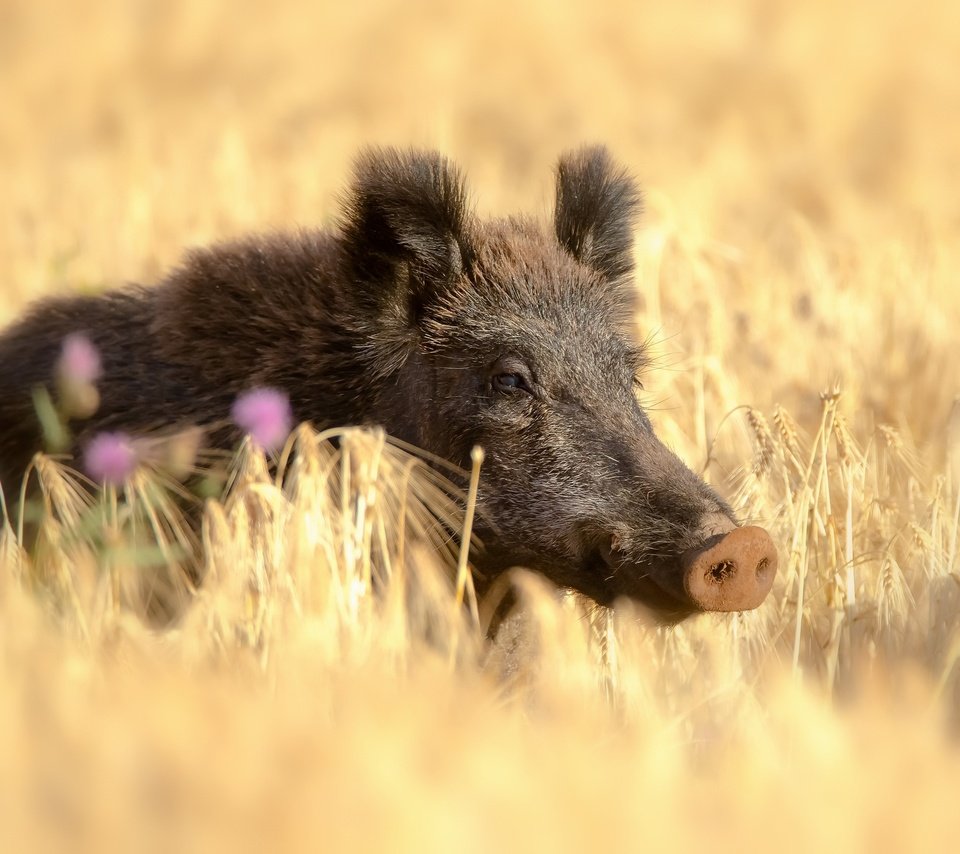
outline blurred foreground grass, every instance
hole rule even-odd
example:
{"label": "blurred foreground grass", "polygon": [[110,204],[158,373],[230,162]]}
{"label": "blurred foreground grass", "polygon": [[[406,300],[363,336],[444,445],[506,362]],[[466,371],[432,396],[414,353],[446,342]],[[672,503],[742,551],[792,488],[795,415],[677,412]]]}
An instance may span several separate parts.
{"label": "blurred foreground grass", "polygon": [[[356,434],[351,462],[314,443],[297,484],[284,495],[250,455],[224,505],[207,516],[209,577],[176,627],[158,632],[143,621],[142,586],[165,581],[69,538],[79,510],[51,465],[47,548],[27,561],[9,527],[0,540],[0,828],[4,851],[55,843],[94,850],[553,848],[637,847],[947,849],[956,837],[958,678],[960,475],[959,238],[960,12],[954,3],[686,3],[647,5],[373,3],[336,9],[294,2],[0,4],[0,184],[0,322],[38,295],[156,278],[184,247],[252,229],[330,223],[355,149],[371,141],[439,146],[467,167],[482,212],[549,211],[549,167],[560,148],[586,140],[604,141],[646,184],[648,215],[638,237],[639,336],[653,336],[658,365],[645,382],[660,434],[782,543],[781,574],[771,602],[749,616],[699,618],[673,630],[653,629],[641,614],[596,612],[522,577],[528,619],[490,652],[441,580],[456,557],[426,548],[435,514],[456,514],[444,491],[377,438]],[[375,575],[386,592],[369,596]]]}

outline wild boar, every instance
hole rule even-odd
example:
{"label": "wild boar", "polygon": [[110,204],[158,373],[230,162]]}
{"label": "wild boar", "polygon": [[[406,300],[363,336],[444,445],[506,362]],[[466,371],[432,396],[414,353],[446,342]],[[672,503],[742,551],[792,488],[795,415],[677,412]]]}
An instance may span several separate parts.
{"label": "wild boar", "polygon": [[[552,229],[523,216],[480,222],[469,205],[465,181],[456,167],[438,153],[376,148],[360,155],[339,228],[249,238],[192,252],[159,285],[43,301],[0,336],[0,476],[9,496],[41,441],[30,390],[49,383],[65,335],[82,331],[101,352],[100,407],[88,422],[72,425],[80,438],[104,429],[146,431],[167,425],[224,423],[237,394],[260,385],[284,390],[296,417],[320,427],[376,423],[399,438],[465,467],[475,444],[487,453],[480,482],[476,531],[484,546],[473,556],[480,588],[510,566],[527,566],[606,605],[621,595],[640,600],[673,620],[699,610],[728,611],[756,608],[769,592],[777,566],[777,550],[763,528],[738,527],[730,507],[658,439],[634,389],[646,355],[633,339],[633,234],[642,199],[634,182],[600,146],[569,152],[559,159]],[[237,436],[218,429],[214,440],[228,446]]]}

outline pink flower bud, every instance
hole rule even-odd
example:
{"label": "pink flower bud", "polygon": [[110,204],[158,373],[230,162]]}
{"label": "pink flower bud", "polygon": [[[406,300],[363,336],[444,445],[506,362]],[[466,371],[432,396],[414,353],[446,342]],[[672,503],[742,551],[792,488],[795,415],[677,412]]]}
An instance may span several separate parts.
{"label": "pink flower bud", "polygon": [[236,400],[232,408],[232,419],[245,432],[249,434],[258,445],[267,451],[277,450],[286,439],[292,429],[292,415],[288,398],[285,393],[272,388],[261,388],[242,393]]}
{"label": "pink flower bud", "polygon": [[86,446],[83,460],[85,472],[96,482],[114,485],[120,485],[131,475],[137,466],[138,458],[137,452],[131,439],[127,434],[119,432],[105,432],[96,435]]}
{"label": "pink flower bud", "polygon": [[87,384],[95,382],[101,375],[101,360],[99,352],[87,336],[82,333],[72,333],[63,338],[61,355],[57,367],[58,373],[63,380],[78,384]]}

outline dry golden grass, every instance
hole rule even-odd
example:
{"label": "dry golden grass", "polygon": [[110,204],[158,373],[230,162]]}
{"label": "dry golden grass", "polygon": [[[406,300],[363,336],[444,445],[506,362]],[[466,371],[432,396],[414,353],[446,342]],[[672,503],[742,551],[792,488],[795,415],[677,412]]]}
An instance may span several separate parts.
{"label": "dry golden grass", "polygon": [[[26,556],[11,525],[0,539],[0,847],[108,850],[630,848],[942,850],[955,847],[960,635],[960,364],[955,355],[960,316],[960,76],[960,7],[951,2],[680,2],[669,4],[372,3],[338,7],[298,3],[7,3],[0,4],[0,295],[0,323],[36,296],[155,279],[187,246],[254,229],[330,223],[355,149],[370,141],[438,146],[467,166],[481,212],[549,211],[549,165],[564,146],[602,140],[645,182],[648,213],[637,240],[640,336],[653,335],[658,367],[645,382],[660,435],[781,542],[782,569],[772,600],[752,615],[697,618],[674,630],[655,629],[628,608],[601,613],[521,576],[527,615],[488,650],[469,608],[457,608],[449,579],[458,559],[435,520],[458,520],[463,500],[382,437],[351,433],[341,455],[304,431],[294,474],[281,490],[254,453],[242,453],[230,491],[206,516],[208,581],[195,596],[174,571],[181,535],[146,480],[107,501],[97,549],[76,534],[92,530],[68,472],[42,461],[47,512],[38,549]],[[187,604],[176,627],[158,631],[143,620],[145,595],[158,583]]]}

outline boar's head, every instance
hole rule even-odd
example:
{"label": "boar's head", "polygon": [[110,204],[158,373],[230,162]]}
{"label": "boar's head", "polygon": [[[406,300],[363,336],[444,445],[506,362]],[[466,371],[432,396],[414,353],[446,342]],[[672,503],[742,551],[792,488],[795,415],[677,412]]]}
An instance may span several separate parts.
{"label": "boar's head", "polygon": [[476,530],[485,547],[474,557],[480,576],[490,578],[515,564],[529,567],[604,604],[624,595],[653,607],[666,619],[679,619],[692,612],[745,610],[758,606],[770,590],[778,557],[769,535],[759,527],[738,527],[730,507],[657,438],[637,395],[638,375],[645,365],[644,349],[633,340],[632,237],[641,202],[637,186],[600,148],[587,148],[564,155],[558,163],[553,229],[520,217],[481,222],[470,212],[461,173],[439,154],[377,150],[361,158],[343,229],[343,256],[366,317],[360,336],[370,375],[379,389],[373,415],[393,433],[461,465],[469,465],[470,448],[479,444],[486,453],[480,481]]}

